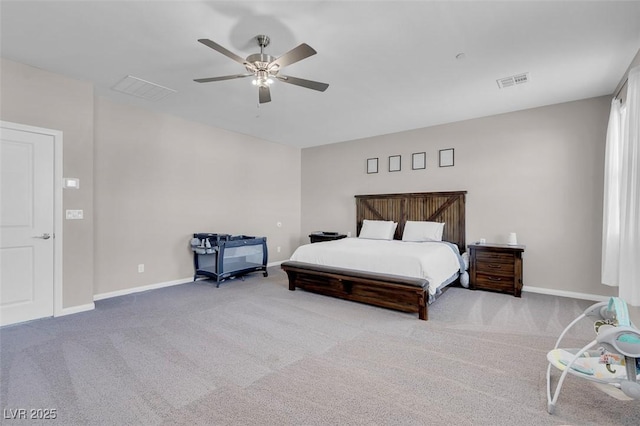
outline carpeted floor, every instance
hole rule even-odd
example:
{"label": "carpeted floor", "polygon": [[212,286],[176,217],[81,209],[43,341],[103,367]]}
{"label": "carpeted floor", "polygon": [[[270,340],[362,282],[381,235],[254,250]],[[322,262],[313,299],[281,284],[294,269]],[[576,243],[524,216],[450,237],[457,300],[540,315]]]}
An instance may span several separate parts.
{"label": "carpeted floor", "polygon": [[[615,400],[586,382],[570,376],[565,383],[554,416],[546,413],[546,354],[566,325],[594,302],[525,293],[521,299],[502,294],[451,288],[429,308],[429,322],[419,321],[417,316],[287,289],[286,276],[277,268],[271,268],[269,279],[257,274],[223,284],[218,288],[204,281],[100,301],[93,311],[60,318],[40,320],[0,329],[0,403],[3,424],[25,424],[24,420],[8,419],[22,410],[53,409],[57,418],[42,424],[152,424],[315,425],[320,424],[479,425],[640,425],[640,402]],[[587,321],[566,342],[577,348],[594,338]]]}

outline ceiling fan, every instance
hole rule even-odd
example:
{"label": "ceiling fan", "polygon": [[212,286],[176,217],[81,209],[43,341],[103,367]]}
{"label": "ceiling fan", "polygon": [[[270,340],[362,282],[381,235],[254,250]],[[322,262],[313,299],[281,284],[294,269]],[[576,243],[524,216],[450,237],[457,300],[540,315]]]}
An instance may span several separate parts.
{"label": "ceiling fan", "polygon": [[263,52],[264,48],[269,45],[270,41],[269,37],[265,35],[257,35],[255,39],[260,47],[260,53],[252,54],[245,59],[237,55],[218,44],[208,39],[198,39],[199,42],[219,52],[244,66],[249,73],[207,78],[194,79],[195,82],[202,83],[249,77],[254,77],[253,82],[259,89],[259,103],[271,102],[270,85],[276,80],[323,92],[328,88],[328,84],[280,74],[280,70],[284,67],[316,54],[317,52],[307,44],[303,43],[277,58]]}

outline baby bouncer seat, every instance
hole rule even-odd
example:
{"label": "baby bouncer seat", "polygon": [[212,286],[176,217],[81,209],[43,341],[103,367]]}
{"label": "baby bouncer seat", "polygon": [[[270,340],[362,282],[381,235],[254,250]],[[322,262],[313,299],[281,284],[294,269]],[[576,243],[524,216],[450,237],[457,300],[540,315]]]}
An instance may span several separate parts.
{"label": "baby bouncer seat", "polygon": [[[566,327],[559,337],[553,350],[548,352],[547,387],[548,412],[553,415],[562,386],[567,374],[590,381],[610,395],[620,399],[640,399],[640,333],[630,321],[626,304],[621,298],[613,297],[607,302],[600,302],[592,305]],[[560,348],[561,341],[570,329],[584,317],[594,320],[596,338],[580,349],[566,349]],[[551,366],[562,371],[553,396],[551,390]]]}

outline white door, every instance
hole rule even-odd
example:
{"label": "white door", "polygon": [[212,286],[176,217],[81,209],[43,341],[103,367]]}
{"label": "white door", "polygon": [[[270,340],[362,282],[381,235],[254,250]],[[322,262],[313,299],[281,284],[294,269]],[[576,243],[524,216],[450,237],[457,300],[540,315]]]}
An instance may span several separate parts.
{"label": "white door", "polygon": [[54,136],[27,130],[20,130],[3,126],[1,130],[0,163],[0,326],[54,315],[54,158],[55,140]]}

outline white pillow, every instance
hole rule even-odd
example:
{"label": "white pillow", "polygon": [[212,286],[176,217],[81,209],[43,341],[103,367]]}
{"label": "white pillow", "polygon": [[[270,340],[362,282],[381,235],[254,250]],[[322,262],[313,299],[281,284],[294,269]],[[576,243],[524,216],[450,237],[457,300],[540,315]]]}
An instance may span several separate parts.
{"label": "white pillow", "polygon": [[362,227],[358,238],[389,240],[393,240],[398,223],[391,221],[368,220],[364,219]]}
{"label": "white pillow", "polygon": [[419,242],[426,241],[442,241],[443,230],[446,223],[422,221],[407,221],[405,225],[402,240],[407,241]]}

